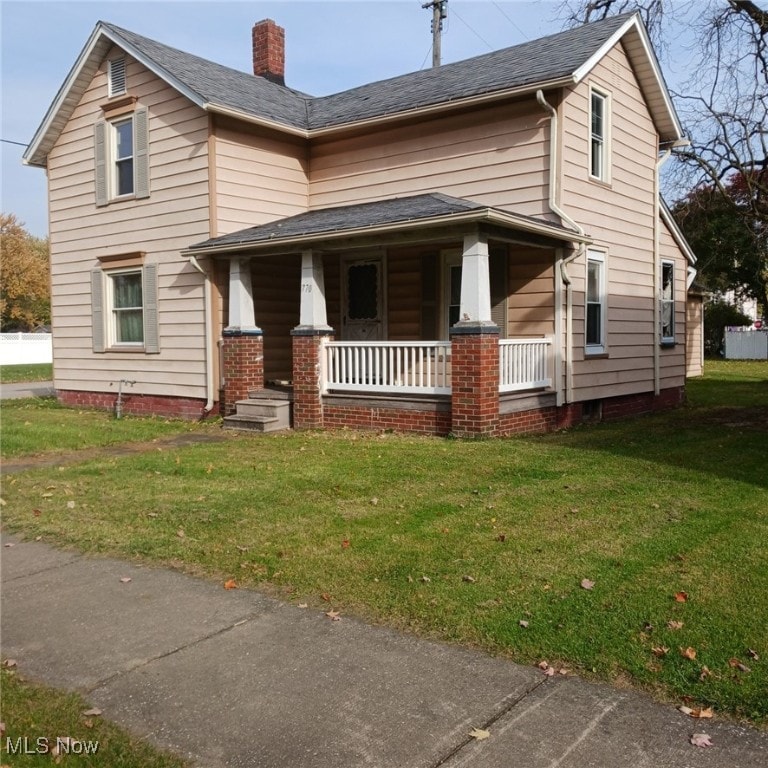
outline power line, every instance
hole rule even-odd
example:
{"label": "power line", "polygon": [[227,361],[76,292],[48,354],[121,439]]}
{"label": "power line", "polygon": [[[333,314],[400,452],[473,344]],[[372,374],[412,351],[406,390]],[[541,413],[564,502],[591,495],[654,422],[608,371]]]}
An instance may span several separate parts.
{"label": "power line", "polygon": [[494,50],[493,46],[486,40],[475,30],[453,9],[453,14],[479,39],[490,49],[488,50]]}
{"label": "power line", "polygon": [[26,147],[29,145],[26,143],[9,140],[4,139],[0,139],[0,142]]}
{"label": "power line", "polygon": [[493,5],[499,10],[518,32],[522,35],[524,39],[529,40],[530,38],[526,34],[512,18],[507,15],[507,14],[497,2],[493,2]]}

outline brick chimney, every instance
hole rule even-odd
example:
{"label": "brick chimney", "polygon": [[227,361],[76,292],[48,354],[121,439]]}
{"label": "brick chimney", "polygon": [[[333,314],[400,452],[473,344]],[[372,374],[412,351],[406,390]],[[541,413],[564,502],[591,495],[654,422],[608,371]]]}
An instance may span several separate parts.
{"label": "brick chimney", "polygon": [[270,81],[285,86],[284,74],[285,70],[285,55],[284,50],[285,30],[269,18],[256,23],[253,27],[252,33],[253,53],[253,69],[254,75],[261,76]]}

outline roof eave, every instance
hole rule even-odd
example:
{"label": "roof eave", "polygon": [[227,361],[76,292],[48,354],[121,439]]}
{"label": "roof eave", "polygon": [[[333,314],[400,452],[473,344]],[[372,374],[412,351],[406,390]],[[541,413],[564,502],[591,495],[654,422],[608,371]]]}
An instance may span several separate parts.
{"label": "roof eave", "polygon": [[309,129],[308,138],[322,137],[338,132],[347,131],[353,129],[373,127],[413,117],[426,117],[447,111],[470,107],[525,95],[529,93],[534,93],[538,90],[549,90],[572,85],[574,81],[572,75],[563,77],[485,93],[463,98],[451,99],[430,105],[415,107],[359,120],[353,120],[329,126]]}
{"label": "roof eave", "polygon": [[[629,33],[637,34],[637,45],[627,47],[627,52],[633,64],[637,64],[635,52],[638,44],[651,67],[651,76],[647,78],[638,77],[642,89],[648,100],[650,92],[659,98],[659,105],[653,110],[653,105],[649,102],[655,124],[659,130],[662,143],[670,143],[684,138],[684,132],[662,74],[661,69],[645,29],[638,14],[634,14],[604,42],[602,46],[574,72],[574,82],[581,82],[601,59],[620,41]],[[637,65],[634,70],[639,71]]]}
{"label": "roof eave", "polygon": [[354,238],[358,236],[366,236],[430,228],[437,226],[486,223],[502,226],[506,228],[543,236],[559,241],[579,243],[591,243],[592,239],[575,232],[542,222],[521,218],[510,213],[490,208],[480,208],[474,210],[375,225],[285,237],[279,237],[253,242],[232,243],[204,248],[192,246],[181,251],[182,257],[223,256],[244,252],[272,249],[276,246],[290,250],[298,250],[313,242]]}
{"label": "roof eave", "polygon": [[679,227],[665,201],[660,196],[660,204],[659,208],[662,219],[668,227],[673,238],[683,252],[691,266],[696,264],[697,258],[686,239],[682,231]]}
{"label": "roof eave", "polygon": [[213,102],[206,102],[201,105],[203,109],[209,112],[233,118],[250,124],[257,125],[275,130],[305,139],[310,138],[311,132],[307,130],[285,123],[258,116],[244,111]]}
{"label": "roof eave", "polygon": [[[96,26],[66,78],[23,156],[23,164],[46,167],[47,155],[61,132],[60,128],[54,138],[50,136],[57,119],[62,113],[67,99],[90,63],[94,73],[101,61],[101,54],[97,63],[91,60],[103,39],[118,46],[144,66],[203,109],[205,103],[201,95],[191,89],[151,59],[143,54],[131,43],[100,21]],[[71,116],[71,109],[64,122]]]}

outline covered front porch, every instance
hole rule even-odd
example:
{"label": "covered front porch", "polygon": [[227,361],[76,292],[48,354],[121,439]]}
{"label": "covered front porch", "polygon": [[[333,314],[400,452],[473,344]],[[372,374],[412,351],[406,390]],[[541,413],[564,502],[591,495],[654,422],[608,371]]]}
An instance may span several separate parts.
{"label": "covered front porch", "polygon": [[554,419],[561,373],[559,296],[555,265],[578,235],[555,224],[440,195],[426,195],[301,214],[192,247],[186,254],[216,259],[226,271],[225,321],[220,348],[224,415],[234,414],[241,402],[280,390],[279,397],[293,400],[292,426],[299,428],[351,426],[469,436],[515,431],[522,414],[540,413],[541,418]]}

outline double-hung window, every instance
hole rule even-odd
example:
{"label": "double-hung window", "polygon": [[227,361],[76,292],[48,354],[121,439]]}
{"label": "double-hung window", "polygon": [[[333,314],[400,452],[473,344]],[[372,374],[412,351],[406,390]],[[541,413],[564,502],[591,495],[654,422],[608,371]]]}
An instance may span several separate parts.
{"label": "double-hung window", "polygon": [[606,322],[607,318],[606,305],[606,274],[605,253],[589,249],[587,255],[586,289],[585,344],[585,350],[587,354],[603,354],[606,350]]}
{"label": "double-hung window", "polygon": [[91,299],[93,352],[117,351],[159,353],[159,335],[157,311],[157,264],[144,264],[144,254],[126,254],[101,258],[102,266],[91,271]]}
{"label": "double-hung window", "polygon": [[605,182],[609,182],[609,155],[610,101],[608,95],[597,90],[590,88],[590,133],[589,156],[589,174],[591,178]]}
{"label": "double-hung window", "polygon": [[111,174],[113,187],[112,192],[112,197],[118,197],[134,194],[134,121],[132,116],[125,120],[120,120],[110,124],[112,141],[111,154],[113,165]]}
{"label": "double-hung window", "polygon": [[675,321],[674,314],[675,310],[674,293],[674,262],[670,261],[662,261],[661,266],[660,305],[660,335],[662,344],[675,344]]}

